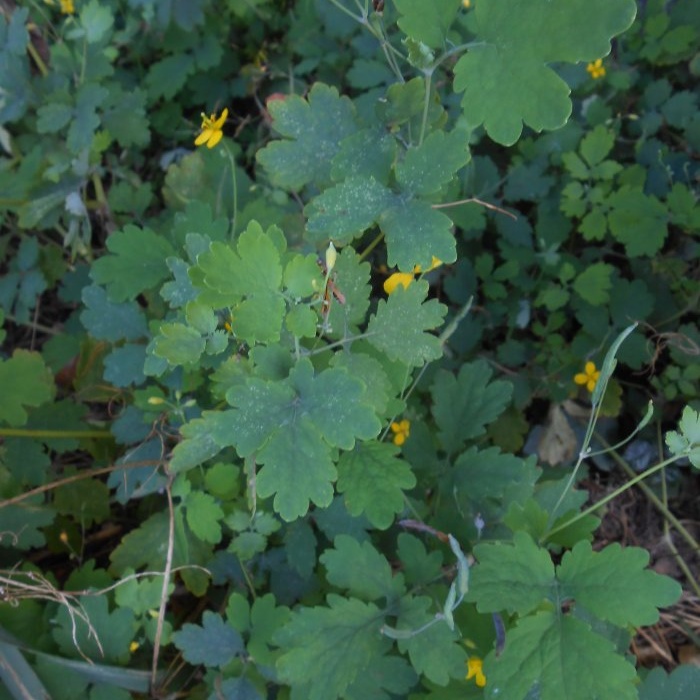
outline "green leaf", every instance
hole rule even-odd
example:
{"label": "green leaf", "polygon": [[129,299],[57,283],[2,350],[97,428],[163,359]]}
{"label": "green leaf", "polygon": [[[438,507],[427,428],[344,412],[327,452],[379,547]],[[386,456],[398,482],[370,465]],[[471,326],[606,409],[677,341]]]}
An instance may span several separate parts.
{"label": "green leaf", "polygon": [[24,425],[28,418],[26,407],[36,407],[51,400],[56,392],[52,373],[39,353],[20,349],[15,349],[11,358],[4,360],[0,359],[0,421],[15,427]]}
{"label": "green leaf", "polygon": [[[37,111],[37,132],[41,134],[48,133],[58,133],[63,127],[67,125],[73,116],[73,107],[68,104],[63,104],[57,101],[54,101],[40,107]],[[55,99],[60,99],[60,95],[55,95]]]}
{"label": "green leaf", "polygon": [[235,410],[217,414],[204,414],[214,426],[215,437],[221,446],[234,445],[241,456],[247,457],[257,450],[256,461],[264,466],[257,478],[258,492],[262,498],[275,494],[274,507],[286,521],[306,514],[309,500],[321,506],[328,506],[334,493],[330,483],[336,479],[336,470],[330,458],[330,446],[352,449],[356,439],[369,439],[378,435],[381,425],[371,406],[364,383],[339,369],[329,368],[316,375],[309,360],[304,358],[291,371],[287,382],[269,381],[252,378],[228,391],[227,399]]}
{"label": "green leaf", "polygon": [[416,674],[407,661],[401,657],[391,656],[385,656],[372,659],[369,665],[362,674],[360,674],[343,695],[348,700],[387,700],[394,697],[408,697],[410,691],[415,685],[418,680]]}
{"label": "green leaf", "polygon": [[275,100],[269,104],[269,111],[273,119],[273,127],[285,140],[272,142],[257,152],[257,160],[265,168],[273,185],[290,190],[298,190],[311,182],[321,187],[329,183],[332,160],[340,150],[340,141],[356,131],[355,112],[353,104],[347,97],[340,97],[337,89],[317,82],[310,91],[307,100],[293,94],[282,100]]}
{"label": "green leaf", "polygon": [[568,85],[547,64],[563,62],[574,63],[594,60],[609,53],[611,38],[629,28],[635,16],[636,4],[633,0],[569,0],[552,3],[548,0],[531,0],[527,2],[496,3],[486,2],[477,3],[474,10],[477,30],[476,43],[459,60],[455,67],[454,90],[464,93],[462,105],[469,123],[474,126],[482,124],[491,138],[505,145],[513,144],[520,136],[524,123],[536,131],[556,129],[564,125],[572,111]]}
{"label": "green leaf", "polygon": [[462,365],[457,377],[443,369],[438,372],[430,389],[433,400],[432,412],[439,430],[439,438],[443,448],[450,454],[456,453],[465,445],[467,441],[484,433],[486,425],[494,421],[504,410],[511,398],[513,386],[510,382],[499,380],[490,382],[493,372],[485,360]]}
{"label": "green leaf", "polygon": [[311,254],[306,256],[298,255],[294,255],[285,266],[283,278],[284,285],[289,293],[293,296],[299,299],[311,296],[322,288],[323,279],[324,279],[322,272],[317,262],[317,256]]}
{"label": "green leaf", "polygon": [[197,255],[197,271],[204,273],[203,282],[208,291],[201,296],[201,301],[219,308],[226,306],[232,306],[232,326],[234,334],[251,345],[257,342],[274,342],[279,340],[285,308],[285,304],[280,289],[282,281],[282,268],[279,251],[273,239],[275,226],[264,232],[258,222],[252,221],[238,239],[236,252],[229,244],[218,242],[211,243],[208,250]]}
{"label": "green leaf", "polygon": [[182,651],[183,656],[189,663],[197,665],[202,664],[208,667],[223,667],[231,661],[238,655],[243,653],[245,649],[242,639],[238,631],[225,623],[221,616],[208,610],[203,613],[201,626],[188,623],[184,624],[181,629],[173,634],[172,640],[176,647]]}
{"label": "green leaf", "polygon": [[300,696],[309,700],[331,700],[344,695],[347,688],[361,676],[372,663],[385,654],[390,644],[379,632],[383,619],[380,610],[373,604],[329,594],[327,600],[329,607],[320,606],[303,608],[292,616],[291,621],[276,634],[274,640],[284,650],[276,664],[280,680],[294,687]]}
{"label": "green leaf", "polygon": [[566,553],[557,569],[557,576],[562,586],[562,598],[572,598],[596,616],[621,627],[629,625],[638,627],[657,623],[659,616],[657,608],[669,606],[678,600],[681,594],[681,586],[674,580],[645,569],[649,562],[650,556],[646,550],[633,547],[622,548],[617,542],[598,552],[593,552],[590,543],[586,541],[577,543],[572,551]]}
{"label": "green leaf", "polygon": [[299,305],[292,308],[285,317],[285,326],[290,333],[298,338],[312,338],[316,336],[318,317],[314,311],[306,305]]}
{"label": "green leaf", "polygon": [[[127,570],[124,577],[114,591],[116,604],[121,608],[129,609],[137,616],[148,614],[150,610],[158,609],[163,594],[163,583],[160,576],[154,576],[150,578],[129,578],[129,574],[134,574],[133,570]],[[176,584],[172,583],[168,585],[170,594],[174,589]]]}
{"label": "green leaf", "polygon": [[212,424],[204,418],[199,418],[191,421],[180,428],[180,432],[184,439],[174,447],[170,464],[170,469],[176,473],[188,470],[203,463],[220,452],[221,448],[215,439],[212,428]]}
{"label": "green leaf", "polygon": [[615,141],[615,134],[603,125],[598,125],[582,139],[579,151],[590,167],[600,164],[611,151]]}
{"label": "green leaf", "polygon": [[361,543],[349,535],[338,535],[335,539],[333,549],[328,549],[320,556],[320,560],[327,569],[327,580],[333,585],[347,590],[351,596],[370,601],[383,597],[389,598],[404,591],[402,577],[394,577],[389,562],[368,542]]}
{"label": "green leaf", "polygon": [[[132,146],[143,147],[147,145],[150,139],[149,120],[146,115],[147,92],[139,89],[122,90],[116,85],[111,85],[108,103],[103,118],[104,125],[121,146],[126,147]],[[142,185],[133,195],[139,198],[147,188]]]}
{"label": "green leaf", "polygon": [[78,656],[81,652],[91,659],[124,664],[129,659],[129,645],[133,641],[134,629],[134,616],[131,610],[119,607],[110,613],[106,595],[97,596],[81,596],[79,600],[81,610],[89,621],[91,629],[81,616],[71,615],[66,605],[61,605],[56,613],[52,635],[63,653],[71,657]]}
{"label": "green leaf", "polygon": [[400,361],[410,366],[421,366],[426,362],[440,358],[442,354],[442,346],[439,338],[426,332],[439,326],[446,312],[446,307],[433,299],[425,301],[428,291],[428,283],[422,279],[413,283],[406,289],[400,286],[388,299],[379,301],[376,314],[371,317],[367,330],[368,340],[374,347],[383,352],[391,359]]}
{"label": "green leaf", "polygon": [[688,444],[693,446],[700,445],[700,412],[694,410],[689,406],[685,406],[679,425],[680,430]]}
{"label": "green leaf", "polygon": [[613,293],[610,299],[610,312],[614,325],[621,326],[628,324],[633,320],[643,320],[650,315],[654,307],[655,299],[644,280],[636,279],[629,281],[622,279],[616,279]]}
{"label": "green leaf", "polygon": [[250,614],[251,626],[250,636],[247,645],[247,651],[255,660],[257,664],[273,666],[280,653],[276,648],[272,650],[274,634],[290,620],[290,610],[284,606],[276,606],[275,597],[269,593],[256,599],[252,605]]}
{"label": "green leaf", "polygon": [[680,183],[675,183],[672,188],[667,197],[667,202],[672,222],[686,231],[695,233],[700,232],[700,209],[693,193],[688,187]]}
{"label": "green leaf", "polygon": [[70,515],[85,528],[91,527],[95,523],[99,524],[110,516],[110,500],[109,489],[103,482],[93,479],[84,479],[68,485],[56,488],[54,492],[54,498],[53,505],[57,512],[63,515]]}
{"label": "green leaf", "polygon": [[110,301],[104,288],[93,284],[83,288],[81,295],[84,308],[80,315],[80,320],[94,339],[115,342],[119,340],[134,340],[146,336],[148,332],[145,316],[137,303],[132,301],[117,304]]}
{"label": "green leaf", "polygon": [[154,355],[165,359],[173,366],[196,363],[204,350],[206,342],[195,329],[180,323],[163,323],[159,330],[159,335],[154,338],[152,349]]}
{"label": "green leaf", "polygon": [[[468,134],[456,128],[452,132],[436,131],[430,134],[421,145],[408,149],[404,158],[396,167],[397,181],[407,193],[424,196],[434,194],[451,181],[457,171],[469,161]],[[421,4],[426,7],[435,7],[438,3]]]}
{"label": "green leaf", "polygon": [[452,263],[457,259],[456,246],[452,220],[441,212],[435,209],[427,202],[397,197],[392,206],[381,214],[378,222],[385,235],[387,246],[387,261],[389,266],[397,266],[402,270],[412,270],[415,265],[419,265],[424,269],[429,269],[433,256],[445,263]]}
{"label": "green leaf", "polygon": [[358,516],[364,513],[373,526],[381,530],[387,529],[393,522],[396,515],[404,510],[404,490],[414,488],[416,480],[408,464],[395,456],[400,451],[394,444],[371,442],[358,445],[354,450],[343,454],[338,463],[338,476],[337,489],[344,497],[346,508],[351,515]]}
{"label": "green leaf", "polygon": [[421,42],[434,49],[444,48],[447,32],[454,20],[461,5],[461,0],[433,0],[429,3],[422,0],[395,0],[396,7],[400,14],[398,25],[406,35],[418,42]]}
{"label": "green leaf", "polygon": [[85,31],[85,39],[89,45],[102,41],[105,35],[109,30],[114,22],[114,18],[109,7],[102,5],[96,0],[92,0],[80,9],[80,23]]}
{"label": "green leaf", "polygon": [[438,550],[428,553],[425,546],[421,540],[414,536],[404,532],[398,536],[398,555],[403,565],[402,570],[409,585],[426,585],[436,580],[441,576],[443,559],[442,553]]}
{"label": "green leaf", "polygon": [[352,177],[365,178],[372,178],[378,182],[387,185],[391,170],[396,158],[397,146],[396,139],[382,128],[373,127],[361,130],[345,138],[340,145],[340,150],[333,160],[331,175],[336,182]]}
{"label": "green leaf", "polygon": [[322,194],[312,200],[304,210],[308,218],[307,229],[313,240],[319,241],[329,237],[339,243],[347,243],[360,235],[377,221],[381,213],[391,205],[395,198],[391,191],[372,176],[359,175],[348,178],[336,186],[327,188]]}
{"label": "green leaf", "polygon": [[0,529],[15,550],[27,550],[37,547],[43,547],[46,543],[43,528],[52,524],[55,518],[55,511],[49,507],[21,504],[4,506],[0,511]]}
{"label": "green leaf", "polygon": [[573,284],[574,291],[585,301],[594,306],[600,306],[609,302],[610,297],[609,293],[612,287],[612,276],[616,269],[611,265],[599,262],[588,266],[582,273],[578,275]]}
{"label": "green leaf", "polygon": [[484,661],[484,670],[487,680],[484,696],[489,699],[506,698],[510,700],[525,700],[535,695],[542,700],[589,700],[594,697],[600,700],[637,700],[635,668],[620,655],[610,641],[592,632],[589,626],[570,615],[560,617],[557,613],[547,611],[521,619],[515,628],[508,632],[505,648],[499,658],[492,651]]}
{"label": "green leaf", "polygon": [[609,230],[614,238],[625,246],[626,255],[634,257],[656,255],[662,247],[668,232],[667,225],[669,216],[666,207],[653,196],[647,196],[640,190],[628,186],[624,186],[608,197],[609,212],[608,217]]}
{"label": "green leaf", "polygon": [[700,682],[700,668],[689,664],[676,667],[669,675],[663,668],[658,667],[651,670],[639,689],[639,700],[666,700],[671,697],[675,700],[695,700]]}
{"label": "green leaf", "polygon": [[331,366],[342,369],[352,376],[361,377],[366,386],[371,389],[367,396],[377,414],[382,415],[387,411],[388,403],[393,392],[393,387],[385,369],[378,360],[362,352],[356,352],[354,347],[352,353],[336,353],[331,360]]}
{"label": "green leaf", "polygon": [[91,277],[96,283],[106,286],[110,301],[121,302],[132,299],[145,290],[153,288],[169,276],[166,258],[175,252],[168,241],[148,228],[141,229],[129,224],[120,231],[111,234],[107,240],[108,253],[94,262],[91,269]]}
{"label": "green leaf", "polygon": [[504,610],[524,615],[535,609],[546,599],[556,600],[555,587],[554,566],[548,551],[537,546],[529,535],[523,532],[515,532],[512,543],[477,544],[473,551],[478,564],[471,568],[471,588],[468,596],[470,600],[476,601],[479,612],[498,612]]}
{"label": "green leaf", "polygon": [[196,537],[204,541],[213,544],[218,544],[222,538],[222,528],[220,522],[224,517],[224,512],[215,499],[207,493],[195,491],[188,494],[185,500],[186,516],[186,522]]}
{"label": "green leaf", "polygon": [[109,96],[109,91],[103,87],[90,83],[82,85],[79,89],[76,98],[75,112],[68,131],[67,144],[72,153],[76,154],[91,146],[96,129],[100,126],[100,118],[97,113],[97,108],[102,106]]}
{"label": "green leaf", "polygon": [[195,68],[195,61],[191,54],[182,51],[173,55],[168,56],[159,61],[153,62],[150,66],[145,80],[149,96],[153,102],[160,98],[171,99],[181,90],[189,75]]}
{"label": "green leaf", "polygon": [[[463,678],[465,673],[466,652],[459,642],[460,636],[456,630],[451,630],[445,622],[441,621],[409,637],[398,641],[399,650],[408,654],[412,665],[416,672],[424,675],[433,682],[444,687],[451,678]],[[402,601],[396,627],[400,630],[417,630],[435,620],[434,601],[425,595]]]}

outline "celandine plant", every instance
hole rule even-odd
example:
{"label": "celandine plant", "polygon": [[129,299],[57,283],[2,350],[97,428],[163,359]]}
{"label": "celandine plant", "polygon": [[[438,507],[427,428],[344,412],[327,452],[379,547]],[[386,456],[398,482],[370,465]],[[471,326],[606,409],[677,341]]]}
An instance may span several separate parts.
{"label": "celandine plant", "polygon": [[[619,129],[595,89],[616,76],[610,42],[634,24],[634,0],[324,0],[180,3],[86,2],[33,5],[0,15],[0,70],[2,142],[8,154],[0,169],[9,275],[0,287],[0,303],[18,346],[23,326],[52,336],[39,349],[19,347],[0,360],[2,463],[0,520],[4,549],[0,643],[0,674],[10,696],[106,700],[170,694],[212,698],[366,699],[475,697],[556,700],[663,698],[693,679],[694,670],[639,672],[627,654],[634,628],[653,623],[682,593],[678,583],[647,568],[649,555],[644,549],[592,545],[602,503],[583,509],[589,495],[577,487],[584,463],[597,456],[593,434],[601,416],[619,414],[623,386],[612,377],[618,358],[634,368],[646,360],[633,322],[653,320],[653,294],[639,280],[669,235],[689,259],[700,223],[690,186],[675,177],[663,193],[649,192],[641,164],[622,166],[610,157]],[[579,385],[591,406],[583,438],[565,471],[543,468],[534,454],[522,456],[522,408],[543,395],[558,409]],[[671,454],[635,478],[636,482],[684,460],[700,467],[700,418],[690,406],[666,441]],[[685,307],[699,290],[664,271],[654,289],[685,318]],[[37,295],[50,288],[73,311],[62,327],[42,325]],[[685,61],[690,54],[671,37],[652,60]],[[498,160],[513,158],[501,201]],[[651,421],[651,409],[617,446],[622,447]],[[690,9],[668,22],[695,31]],[[513,209],[530,202],[536,229]],[[571,86],[588,96],[572,116]],[[631,45],[651,46],[635,23]],[[621,93],[632,66],[616,73]],[[683,127],[690,141],[698,136],[689,118]],[[633,260],[615,267],[620,248]],[[669,17],[660,4],[649,17]]]}

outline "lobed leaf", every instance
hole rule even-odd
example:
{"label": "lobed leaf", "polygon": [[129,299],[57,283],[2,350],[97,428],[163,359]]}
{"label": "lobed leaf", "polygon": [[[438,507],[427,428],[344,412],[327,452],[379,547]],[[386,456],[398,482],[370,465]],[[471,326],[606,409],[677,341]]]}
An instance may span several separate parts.
{"label": "lobed leaf", "polygon": [[268,108],[273,120],[273,127],[285,140],[273,141],[257,152],[256,158],[267,172],[273,184],[284,189],[297,190],[308,184],[327,185],[330,178],[331,162],[340,149],[340,144],[343,139],[356,131],[355,110],[353,103],[346,97],[340,97],[337,89],[317,82],[311,89],[306,100],[294,94],[268,104]]}
{"label": "lobed leaf", "polygon": [[547,599],[556,600],[554,566],[547,550],[538,547],[528,534],[520,531],[515,533],[512,543],[477,544],[473,551],[478,564],[471,569],[471,588],[468,599],[475,600],[479,612],[497,612],[506,610],[524,615],[536,608]]}
{"label": "lobed leaf", "polygon": [[402,576],[394,578],[389,561],[368,542],[360,542],[347,535],[338,535],[335,539],[333,549],[327,549],[319,558],[326,568],[328,581],[333,585],[347,590],[351,596],[370,601],[383,597],[388,598],[404,592]]}
{"label": "lobed leaf", "polygon": [[364,513],[373,526],[382,530],[388,528],[393,522],[396,515],[404,510],[404,490],[414,488],[416,479],[407,463],[397,458],[398,448],[392,444],[373,442],[359,444],[353,451],[343,453],[338,463],[338,476],[337,489],[344,497],[346,508],[351,515],[358,516]]}
{"label": "lobed leaf", "polygon": [[485,432],[485,426],[492,422],[503,412],[511,398],[513,387],[510,382],[499,380],[491,382],[493,372],[484,360],[462,365],[456,378],[452,373],[442,370],[437,372],[430,390],[433,400],[432,413],[438,427],[439,438],[443,448],[450,454],[456,453],[471,439],[477,437]]}
{"label": "lobed leaf", "polygon": [[462,104],[465,115],[472,125],[483,124],[491,139],[508,146],[518,141],[524,124],[537,131],[556,129],[564,125],[571,112],[568,86],[549,65],[554,63],[592,61],[609,53],[611,38],[628,28],[636,15],[636,3],[632,0],[530,0],[526,1],[475,3],[477,41],[456,63],[454,85],[456,92],[464,92]]}
{"label": "lobed leaf", "polygon": [[153,288],[168,277],[169,271],[165,259],[174,253],[169,241],[148,228],[141,229],[128,223],[122,230],[110,235],[107,241],[108,254],[103,256],[94,262],[91,268],[91,277],[97,283],[105,286],[110,300],[114,302],[122,302],[133,299],[145,290]]}
{"label": "lobed leaf", "polygon": [[180,630],[172,634],[172,640],[176,647],[182,651],[183,657],[190,663],[197,665],[202,664],[209,667],[221,667],[226,665],[238,655],[245,651],[244,643],[238,631],[224,622],[220,615],[207,610],[203,613],[201,626],[189,623],[185,623]]}
{"label": "lobed leaf", "polygon": [[442,356],[442,346],[439,338],[426,332],[441,325],[447,307],[433,299],[425,301],[428,290],[428,282],[421,280],[415,282],[406,289],[399,286],[396,290],[386,301],[380,300],[378,304],[376,314],[371,317],[367,330],[368,340],[374,347],[383,352],[392,360],[398,360],[409,366],[420,366],[426,362]]}
{"label": "lobed leaf", "polygon": [[622,547],[616,543],[608,546],[600,552],[593,552],[590,542],[580,541],[571,551],[566,553],[557,569],[557,577],[561,584],[561,597],[574,599],[599,618],[622,627],[628,625],[639,626],[655,624],[659,618],[658,607],[665,607],[677,601],[681,593],[680,585],[676,581],[646,569],[650,556],[646,550],[634,547]]}
{"label": "lobed leaf", "polygon": [[275,636],[274,640],[284,651],[276,663],[280,680],[293,686],[302,697],[312,700],[333,700],[344,695],[348,687],[353,683],[374,663],[386,653],[389,643],[379,632],[383,617],[379,609],[372,603],[365,603],[354,598],[342,598],[334,593],[327,596],[328,607],[320,606],[303,608],[294,614],[291,619]]}
{"label": "lobed leaf", "polygon": [[594,697],[600,700],[636,700],[636,671],[607,639],[593,632],[585,623],[570,615],[562,617],[555,612],[545,611],[519,620],[515,628],[509,631],[505,649],[498,658],[493,651],[484,661],[484,671],[487,678],[485,697],[491,699],[525,700],[535,695],[542,700],[589,700]]}
{"label": "lobed leaf", "polygon": [[36,407],[52,399],[55,393],[54,377],[39,353],[20,349],[16,349],[10,358],[4,360],[0,358],[0,421],[16,427],[24,425],[28,418],[27,407]]}

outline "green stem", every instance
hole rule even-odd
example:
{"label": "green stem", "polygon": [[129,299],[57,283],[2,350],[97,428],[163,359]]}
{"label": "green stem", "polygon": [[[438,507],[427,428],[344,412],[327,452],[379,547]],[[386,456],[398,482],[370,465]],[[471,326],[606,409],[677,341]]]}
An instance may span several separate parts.
{"label": "green stem", "polygon": [[363,17],[355,15],[349,10],[345,7],[337,0],[330,0],[331,2],[337,9],[346,14],[359,23],[363,23]]}
{"label": "green stem", "polygon": [[[700,550],[700,544],[675,516],[670,511],[666,503],[666,482],[664,473],[664,478],[662,482],[662,488],[663,500],[659,499],[652,489],[644,483],[638,483],[637,485],[654,507],[660,512],[664,519],[664,527],[672,526],[685,541],[694,552]],[[684,572],[688,580],[698,596],[700,596],[700,585],[690,571],[673,544],[670,536],[666,536],[666,541],[676,556],[679,566]],[[620,468],[631,478],[635,477],[636,473],[614,448],[609,453]],[[596,434],[596,439],[605,445],[606,441],[600,435]]]}
{"label": "green stem", "polygon": [[46,77],[48,74],[48,69],[46,65],[34,46],[30,40],[27,45],[27,49],[29,53],[43,77]]}
{"label": "green stem", "polygon": [[360,260],[364,260],[381,241],[383,240],[384,236],[383,232],[380,231],[377,235],[372,241],[362,252],[359,256]]}
{"label": "green stem", "polygon": [[228,144],[224,141],[224,146],[231,166],[232,172],[233,203],[233,214],[231,222],[231,237],[235,237],[238,204],[237,203],[237,183],[235,159]]}
{"label": "green stem", "polygon": [[0,437],[22,437],[40,439],[66,439],[73,438],[78,439],[87,438],[85,439],[94,438],[105,439],[114,437],[112,433],[108,430],[54,430],[36,429],[38,430],[15,428],[0,428]]}
{"label": "green stem", "polygon": [[[679,458],[674,456],[648,469],[606,496],[596,503],[554,528],[547,531],[541,541],[549,538],[554,534],[563,530],[594,512],[627,490],[631,487],[676,461]],[[577,469],[581,462],[581,459],[577,464]],[[566,488],[563,493],[568,492]]]}
{"label": "green stem", "polygon": [[432,76],[433,72],[432,69],[424,72],[425,80],[425,92],[421,127],[418,145],[422,145],[425,135],[429,111],[431,86],[432,86]]}

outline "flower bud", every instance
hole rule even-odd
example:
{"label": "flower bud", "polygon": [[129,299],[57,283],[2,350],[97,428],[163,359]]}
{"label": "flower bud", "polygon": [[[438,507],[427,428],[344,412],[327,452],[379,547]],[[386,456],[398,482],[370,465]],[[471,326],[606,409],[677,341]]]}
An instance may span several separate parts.
{"label": "flower bud", "polygon": [[330,242],[325,255],[325,259],[327,271],[330,272],[334,268],[337,258],[337,252],[333,243]]}

